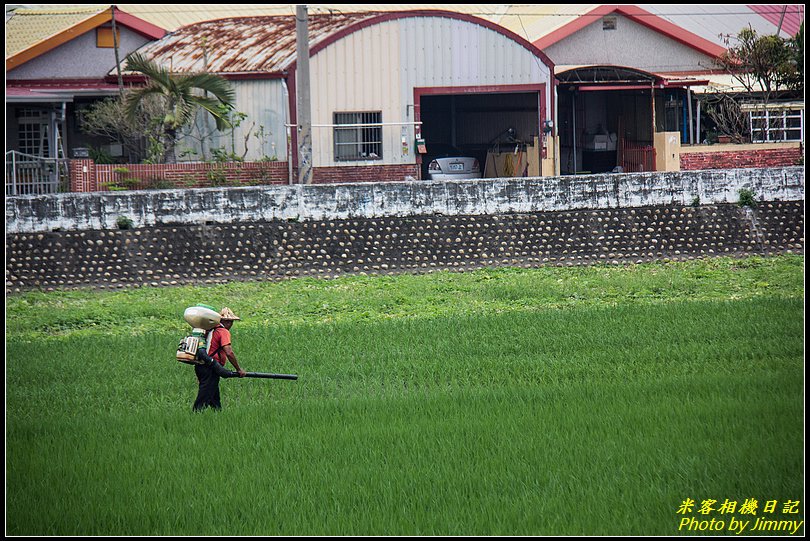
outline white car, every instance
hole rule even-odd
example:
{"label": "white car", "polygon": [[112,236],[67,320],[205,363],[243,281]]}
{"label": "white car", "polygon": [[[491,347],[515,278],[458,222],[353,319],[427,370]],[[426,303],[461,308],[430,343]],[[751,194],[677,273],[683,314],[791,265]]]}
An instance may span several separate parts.
{"label": "white car", "polygon": [[482,173],[478,159],[468,156],[453,147],[445,145],[434,144],[428,146],[428,152],[425,159],[429,160],[428,169],[428,179],[433,180],[444,180],[467,179],[482,178]]}

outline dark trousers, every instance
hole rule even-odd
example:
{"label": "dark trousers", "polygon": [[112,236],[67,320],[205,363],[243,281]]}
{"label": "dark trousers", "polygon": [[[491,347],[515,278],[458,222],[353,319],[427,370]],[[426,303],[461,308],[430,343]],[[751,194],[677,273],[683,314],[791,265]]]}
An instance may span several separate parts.
{"label": "dark trousers", "polygon": [[198,394],[193,406],[193,411],[200,411],[208,407],[220,410],[221,406],[219,383],[221,377],[232,377],[234,373],[226,369],[210,357],[207,357],[205,364],[195,365],[195,373],[197,377],[199,385]]}

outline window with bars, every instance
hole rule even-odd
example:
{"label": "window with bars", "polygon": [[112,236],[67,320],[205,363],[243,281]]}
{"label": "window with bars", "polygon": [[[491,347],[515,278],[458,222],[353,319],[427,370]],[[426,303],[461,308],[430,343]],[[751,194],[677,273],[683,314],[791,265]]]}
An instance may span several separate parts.
{"label": "window with bars", "polygon": [[752,141],[758,142],[803,141],[803,109],[795,109],[781,108],[773,109],[769,108],[764,110],[760,109],[749,110],[749,117]]}
{"label": "window with bars", "polygon": [[382,112],[334,112],[334,149],[336,161],[347,161],[378,160],[382,159]]}

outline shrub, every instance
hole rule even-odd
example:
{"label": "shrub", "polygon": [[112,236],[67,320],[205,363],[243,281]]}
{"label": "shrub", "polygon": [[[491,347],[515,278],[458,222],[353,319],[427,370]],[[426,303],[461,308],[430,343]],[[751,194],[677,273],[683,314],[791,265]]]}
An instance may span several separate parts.
{"label": "shrub", "polygon": [[133,220],[126,216],[119,216],[116,222],[119,229],[123,230],[132,229],[134,225]]}
{"label": "shrub", "polygon": [[756,194],[752,190],[745,188],[739,190],[739,206],[743,207],[756,208]]}

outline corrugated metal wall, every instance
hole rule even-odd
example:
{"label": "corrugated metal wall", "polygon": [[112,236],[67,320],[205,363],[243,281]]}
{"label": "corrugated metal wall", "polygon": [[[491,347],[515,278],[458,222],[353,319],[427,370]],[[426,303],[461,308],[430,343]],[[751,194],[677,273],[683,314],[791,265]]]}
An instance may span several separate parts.
{"label": "corrugated metal wall", "polygon": [[[406,117],[405,101],[400,92],[399,82],[400,50],[397,25],[389,22],[371,26],[348,35],[329,46],[313,57],[310,65],[311,69],[312,120],[314,125],[328,125],[334,123],[334,112],[381,112],[381,122],[386,123],[413,121],[413,111]],[[381,160],[355,161],[350,165],[394,164],[414,163],[414,159],[402,154],[401,135],[402,126],[389,125],[382,128],[383,151]],[[313,132],[313,160],[315,166],[328,166],[348,163],[334,161],[334,140],[332,127],[314,127]],[[409,140],[413,139],[413,128],[407,128]]]}
{"label": "corrugated metal wall", "polygon": [[211,149],[221,148],[240,157],[244,155],[245,161],[255,161],[271,159],[287,161],[286,112],[288,105],[282,79],[232,81],[236,96],[235,111],[247,115],[234,130],[223,133],[217,131],[210,139],[204,153],[200,140],[200,133],[213,128],[214,122],[209,114],[198,113],[193,137],[185,137],[178,143],[178,152],[193,151],[190,157],[194,161],[203,159],[210,160],[212,156]]}
{"label": "corrugated metal wall", "polygon": [[285,126],[288,103],[282,82],[279,78],[270,80],[250,81],[239,82],[236,86],[236,107],[238,111],[246,113],[247,117],[235,131],[234,136],[238,144],[243,144],[246,137],[249,141],[250,151],[253,155],[251,159],[275,158],[282,161],[286,161],[286,130]]}
{"label": "corrugated metal wall", "polygon": [[[415,17],[382,22],[352,33],[330,45],[313,57],[311,64],[313,124],[332,124],[334,111],[382,111],[382,123],[414,122],[414,87],[456,87],[546,84],[546,111],[551,111],[551,90],[549,69],[527,49],[507,36],[467,21],[440,17]],[[351,164],[415,164],[413,144],[415,133],[412,125],[402,126],[384,126],[383,131],[383,159]],[[313,128],[314,166],[340,165],[333,160],[333,137],[331,128]],[[401,144],[404,137],[408,149]]]}
{"label": "corrugated metal wall", "polygon": [[[456,87],[546,84],[546,111],[551,112],[551,90],[549,69],[527,49],[507,36],[470,22],[442,17],[413,17],[382,22],[347,35],[316,54],[310,63],[313,134],[313,160],[316,167],[340,165],[415,164],[414,148],[415,132],[414,87]],[[248,146],[247,161],[274,156],[283,161],[287,155],[285,113],[288,104],[281,79],[249,81],[235,81],[237,111],[246,113],[247,117],[231,136],[222,135],[211,143],[213,147],[222,147],[242,156],[246,137]],[[335,112],[382,112],[382,123],[391,124],[382,127],[383,150],[382,159],[335,162],[333,128],[317,125],[333,125]],[[266,134],[257,138],[261,126]]]}

